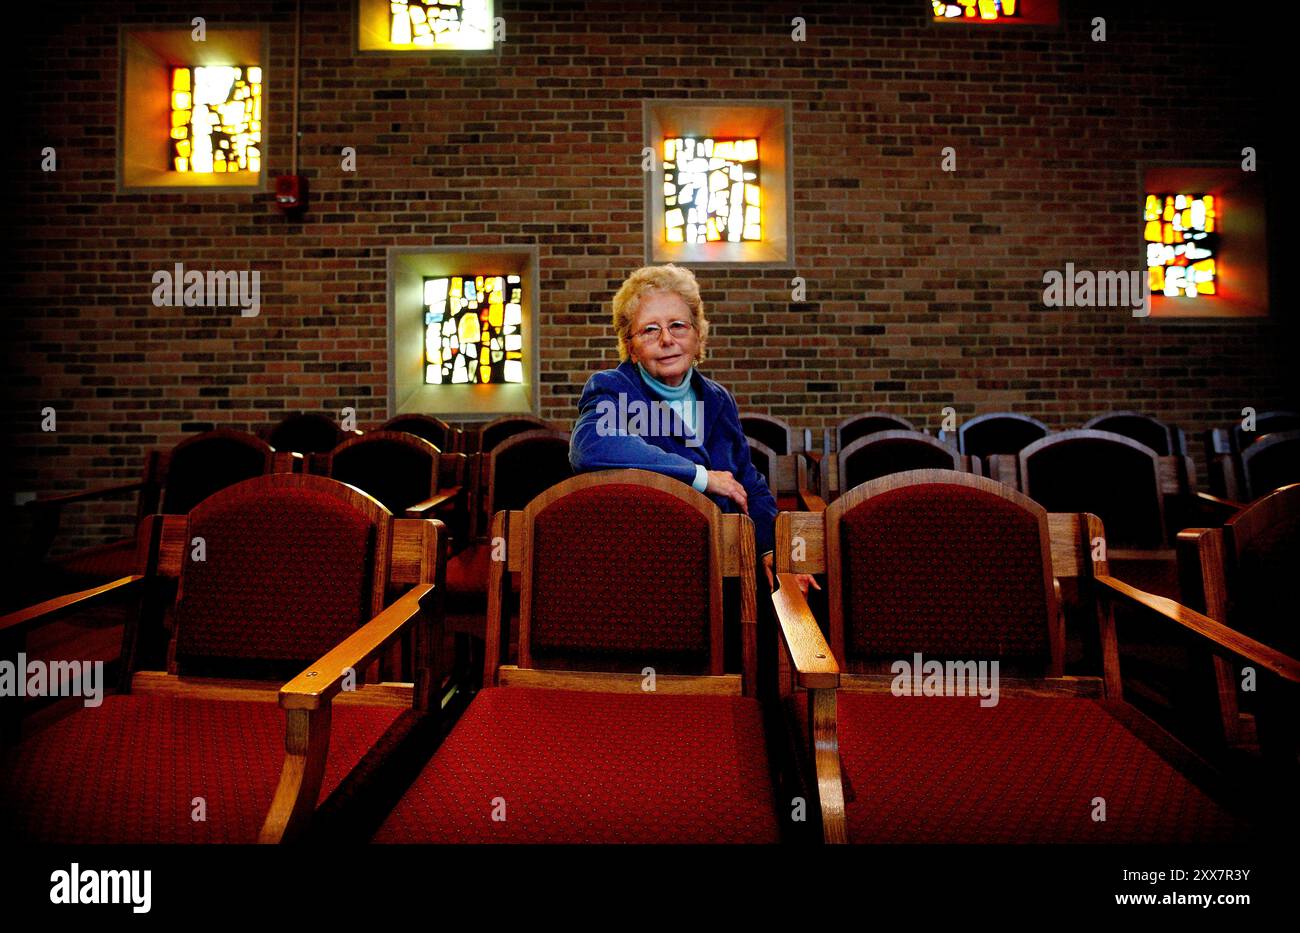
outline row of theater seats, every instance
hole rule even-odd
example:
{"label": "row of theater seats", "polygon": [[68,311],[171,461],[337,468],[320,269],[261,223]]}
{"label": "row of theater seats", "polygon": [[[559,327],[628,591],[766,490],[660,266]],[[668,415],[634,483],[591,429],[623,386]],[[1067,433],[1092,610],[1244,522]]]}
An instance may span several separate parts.
{"label": "row of theater seats", "polygon": [[1261,414],[1257,425],[1262,435],[1224,431],[1207,434],[1233,437],[1236,454],[1222,454],[1212,461],[1212,475],[1241,478],[1228,484],[1251,493],[1242,501],[1198,490],[1194,467],[1179,429],[1139,413],[1123,412],[1095,417],[1081,429],[1053,432],[1035,419],[1012,413],[993,413],[968,420],[953,437],[939,438],[917,431],[902,419],[874,412],[843,421],[837,430],[842,445],[834,456],[792,452],[793,431],[782,421],[760,414],[742,415],[756,466],[768,475],[782,503],[835,500],[841,483],[848,489],[880,477],[915,469],[948,469],[988,476],[1025,493],[1051,511],[1078,511],[1098,514],[1108,529],[1112,560],[1142,576],[1133,582],[1162,595],[1178,596],[1171,544],[1182,529],[1221,523],[1252,499],[1290,482],[1300,482],[1300,432],[1281,430],[1300,416],[1279,412]]}
{"label": "row of theater seats", "polygon": [[[1196,478],[1184,432],[1179,427],[1138,412],[1121,411],[1097,415],[1075,431],[1055,432],[1037,418],[1010,412],[987,413],[964,421],[956,432],[939,431],[936,437],[902,417],[882,412],[869,412],[845,418],[834,430],[834,457],[830,429],[824,430],[822,451],[813,451],[811,432],[805,429],[803,449],[814,475],[813,490],[825,500],[868,479],[905,469],[932,467],[971,470],[1024,489],[1023,453],[1032,454],[1040,443],[1062,435],[1089,437],[1079,432],[1102,432],[1121,436],[1149,448],[1158,457],[1172,457],[1173,477],[1185,490],[1195,490]],[[1212,495],[1247,502],[1300,478],[1300,411],[1271,411],[1258,414],[1250,431],[1240,423],[1204,432],[1204,446]],[[795,432],[788,423],[766,414],[750,412],[740,416],[757,464],[796,453]]]}
{"label": "row of theater seats", "polygon": [[[0,790],[0,829],[11,839],[64,842],[278,842],[305,838],[416,842],[1129,842],[1243,841],[1293,832],[1300,666],[1294,632],[1279,624],[1300,542],[1300,484],[1270,494],[1217,527],[1184,537],[1185,577],[1199,607],[1158,597],[1117,579],[1093,544],[1108,533],[1095,514],[1050,511],[1016,489],[970,472],[923,470],[885,476],[849,490],[821,511],[785,511],[778,517],[777,592],[757,594],[752,523],[670,478],[629,469],[565,478],[526,502],[493,511],[485,537],[502,545],[489,566],[480,687],[467,704],[444,704],[447,592],[448,524],[391,511],[345,482],[308,472],[266,473],[213,492],[184,513],[147,515],[139,527],[132,573],[0,617],[0,638],[20,651],[28,634],[106,599],[173,593],[163,665],[143,664],[135,614],[122,644],[123,688],[92,708],[71,701],[8,724]],[[1170,632],[1189,652],[1187,715],[1213,724],[1195,752],[1143,713],[1125,672],[1128,628]],[[1065,673],[1070,625],[1090,626],[1101,649],[1094,670]],[[923,659],[969,675],[967,695],[934,695]],[[829,602],[818,614],[796,587],[795,573],[820,576]],[[374,682],[395,650],[411,674],[400,683]],[[764,695],[757,674],[761,657],[780,661],[775,686]],[[769,599],[778,624],[766,639],[756,620]],[[1070,619],[1064,609],[1066,585],[1089,610]],[[1000,665],[993,691],[979,664]],[[729,637],[742,646],[731,664],[723,651]],[[900,679],[899,659],[918,668]]]}
{"label": "row of theater seats", "polygon": [[[369,432],[345,430],[324,414],[297,414],[253,434],[222,428],[189,437],[170,450],[149,451],[139,481],[41,498],[25,504],[33,537],[25,553],[33,565],[40,565],[58,539],[64,513],[72,505],[84,506],[127,495],[136,495],[136,526],[149,514],[183,514],[208,495],[243,479],[276,472],[310,472],[334,477],[359,486],[395,513],[417,518],[424,513],[454,515],[461,546],[483,531],[492,503],[493,452],[507,440],[528,432],[530,443],[498,458],[505,484],[520,483],[510,502],[531,495],[570,472],[567,466],[567,435],[538,419],[520,415],[499,419],[474,432],[463,432],[432,416],[412,415],[392,419]],[[120,577],[132,559],[134,536],[61,556],[51,564],[62,574],[84,582]],[[538,455],[540,470],[531,477],[521,462]]]}

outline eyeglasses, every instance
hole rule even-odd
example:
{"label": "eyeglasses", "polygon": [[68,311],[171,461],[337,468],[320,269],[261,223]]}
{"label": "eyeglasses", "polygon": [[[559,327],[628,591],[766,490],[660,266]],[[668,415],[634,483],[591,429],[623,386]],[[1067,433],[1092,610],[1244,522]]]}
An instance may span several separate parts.
{"label": "eyeglasses", "polygon": [[[691,323],[676,319],[668,324],[667,331],[674,340],[680,340],[686,337],[694,327]],[[634,339],[644,341],[655,341],[661,338],[663,328],[657,324],[650,324],[637,333],[633,335]]]}

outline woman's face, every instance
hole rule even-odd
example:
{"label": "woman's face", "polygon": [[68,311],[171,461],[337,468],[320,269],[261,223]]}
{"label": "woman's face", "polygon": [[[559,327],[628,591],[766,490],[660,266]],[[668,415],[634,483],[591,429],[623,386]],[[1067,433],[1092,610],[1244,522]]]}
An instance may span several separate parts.
{"label": "woman's face", "polygon": [[[683,337],[672,337],[669,326],[675,321],[693,323],[689,307],[681,297],[670,291],[654,290],[643,296],[632,323],[629,344],[629,353],[634,362],[640,363],[654,378],[668,385],[677,386],[688,373],[697,355],[699,343],[699,333],[692,325]],[[659,331],[657,335],[638,336],[650,325],[658,325]]]}

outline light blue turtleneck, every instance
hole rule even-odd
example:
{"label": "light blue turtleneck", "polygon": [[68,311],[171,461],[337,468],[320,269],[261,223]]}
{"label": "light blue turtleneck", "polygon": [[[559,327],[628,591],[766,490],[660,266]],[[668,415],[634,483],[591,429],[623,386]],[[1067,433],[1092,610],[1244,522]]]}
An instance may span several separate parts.
{"label": "light blue turtleneck", "polygon": [[[637,366],[643,379],[653,392],[668,403],[669,407],[680,416],[687,430],[693,435],[698,433],[695,421],[697,396],[692,386],[691,373],[693,369],[688,371],[679,386],[670,386],[656,379],[638,361]],[[695,481],[691,484],[698,492],[705,492],[707,488],[707,469],[701,464],[697,464]]]}

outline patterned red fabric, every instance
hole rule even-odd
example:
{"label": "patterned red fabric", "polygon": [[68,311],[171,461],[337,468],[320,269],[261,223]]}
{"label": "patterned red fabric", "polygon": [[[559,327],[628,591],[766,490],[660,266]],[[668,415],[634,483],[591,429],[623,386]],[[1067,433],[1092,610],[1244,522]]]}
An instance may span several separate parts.
{"label": "patterned red fabric", "polygon": [[845,642],[850,659],[909,658],[918,651],[927,656],[972,659],[997,657],[1046,658],[1048,654],[1048,615],[1038,523],[1033,515],[997,495],[967,487],[935,483],[898,489],[869,498],[843,515],[841,536],[844,589]]}
{"label": "patterned red fabric", "polygon": [[[489,688],[481,691],[375,837],[379,842],[678,843],[744,843],[777,841],[778,827],[758,702],[740,697],[615,694],[516,688]],[[505,820],[492,819],[496,798],[504,799]]]}
{"label": "patterned red fabric", "polygon": [[[81,710],[49,727],[10,752],[0,773],[0,837],[50,843],[254,843],[273,799],[284,758],[285,716],[274,702],[177,699],[154,695],[117,695],[106,697],[101,707]],[[330,748],[321,795],[323,801],[398,715],[398,709],[335,705]],[[206,822],[192,820],[195,797],[205,798]]]}
{"label": "patterned red fabric", "polygon": [[324,493],[303,488],[281,487],[234,491],[202,504],[190,514],[189,536],[205,538],[206,561],[185,560],[178,606],[178,661],[198,657],[315,660],[370,618],[369,599],[375,533],[369,520],[345,502]]}
{"label": "patterned red fabric", "polygon": [[707,518],[690,505],[661,490],[616,483],[577,491],[553,503],[535,517],[533,565],[535,585],[531,621],[531,647],[535,659],[581,656],[624,660],[638,670],[646,663],[658,663],[694,672],[707,666],[709,649],[709,527]]}
{"label": "patterned red fabric", "polygon": [[[982,708],[974,697],[901,697],[840,691],[838,698],[838,740],[845,779],[849,837],[854,843],[1162,843],[1225,842],[1242,838],[1247,829],[1115,718],[1102,701],[1068,698],[1002,698],[996,707]],[[1105,799],[1105,822],[1093,821],[1094,799]],[[806,693],[796,699],[800,722],[805,721]]]}

